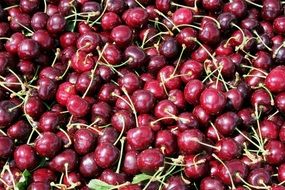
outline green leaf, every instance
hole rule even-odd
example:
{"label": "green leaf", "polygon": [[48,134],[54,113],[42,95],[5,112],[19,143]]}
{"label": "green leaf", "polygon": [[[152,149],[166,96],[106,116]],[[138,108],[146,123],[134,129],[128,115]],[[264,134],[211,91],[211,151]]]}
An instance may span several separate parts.
{"label": "green leaf", "polygon": [[151,175],[143,174],[140,174],[136,175],[133,179],[132,184],[137,184],[141,182],[152,178],[152,176]]}
{"label": "green leaf", "polygon": [[20,190],[26,190],[28,185],[29,180],[31,176],[31,174],[28,170],[24,170],[24,172],[22,172],[22,175],[20,179],[16,185],[16,187]]}
{"label": "green leaf", "polygon": [[88,184],[88,187],[93,190],[109,190],[114,186],[109,184],[108,184],[100,180],[96,179],[92,179]]}
{"label": "green leaf", "polygon": [[74,31],[76,25],[76,21],[74,21],[68,20],[66,26],[66,30],[72,32]]}

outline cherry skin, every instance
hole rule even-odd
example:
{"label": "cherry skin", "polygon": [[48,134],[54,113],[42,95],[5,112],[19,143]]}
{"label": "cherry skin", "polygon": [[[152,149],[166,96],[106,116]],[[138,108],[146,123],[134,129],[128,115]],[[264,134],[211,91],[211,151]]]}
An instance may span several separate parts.
{"label": "cherry skin", "polygon": [[0,136],[0,143],[1,141],[0,146],[1,144],[0,149],[0,158],[5,158],[9,157],[12,153],[13,152],[14,144],[11,138],[10,138],[6,136]]}
{"label": "cherry skin", "polygon": [[109,64],[114,65],[115,65],[119,64],[122,59],[122,53],[121,53],[119,48],[117,48],[119,47],[113,44],[110,44],[106,45],[106,46],[102,56],[104,57],[104,58]]}
{"label": "cherry skin", "polygon": [[47,28],[50,33],[59,33],[63,31],[66,25],[66,21],[64,17],[62,15],[58,14],[53,14],[52,17],[51,15],[47,21]]}
{"label": "cherry skin", "polygon": [[[237,143],[234,139],[230,138],[223,138],[217,142],[216,147],[219,149],[215,150],[215,152],[220,159],[225,160],[230,160],[236,158],[238,158],[241,154],[241,148],[240,144]],[[232,151],[229,151],[230,150]]]}
{"label": "cherry skin", "polygon": [[59,172],[65,172],[67,166],[67,171],[72,171],[77,167],[78,157],[76,153],[76,152],[71,149],[67,149],[62,152],[56,155],[49,163],[49,167],[53,170]]}
{"label": "cherry skin", "polygon": [[127,141],[130,146],[135,150],[143,150],[149,147],[153,141],[154,140],[154,136],[152,131],[150,127],[142,127],[144,126],[136,128],[130,129],[127,133]]}
{"label": "cherry skin", "polygon": [[145,54],[144,50],[136,46],[132,45],[132,46],[127,47],[124,52],[124,56],[127,62],[127,63],[130,68],[137,68],[145,64],[148,59],[147,55]]}
{"label": "cherry skin", "polygon": [[116,44],[117,45],[121,47],[125,47],[130,44],[131,41],[133,36],[130,27],[129,27],[125,25],[119,25],[112,29],[111,33],[111,37],[112,39]]}
{"label": "cherry skin", "polygon": [[184,172],[185,174],[188,178],[196,180],[207,175],[208,169],[208,164],[206,159],[204,155],[189,155],[185,156],[184,160],[186,167],[185,165]]}
{"label": "cherry skin", "polygon": [[23,144],[16,148],[14,152],[14,158],[16,166],[21,170],[29,169],[33,169],[37,164],[38,159],[34,149],[30,146],[26,144]]}
{"label": "cherry skin", "polygon": [[100,44],[101,40],[99,34],[98,34],[94,32],[87,32],[83,34],[77,39],[76,47],[82,51],[87,52],[85,53],[90,53],[96,50],[96,49]]}
{"label": "cherry skin", "polygon": [[141,172],[149,174],[152,174],[160,168],[158,167],[162,167],[164,163],[164,157],[162,153],[157,149],[147,149],[138,154],[137,159],[137,165]]}
{"label": "cherry skin", "polygon": [[32,175],[32,181],[36,182],[49,183],[56,180],[56,176],[54,172],[51,170],[47,168],[39,168],[35,170]]}
{"label": "cherry skin", "polygon": [[137,165],[137,157],[138,153],[135,151],[130,151],[126,152],[123,162],[122,167],[122,169],[126,174],[131,175],[135,175],[139,173],[139,169]]}
{"label": "cherry skin", "polygon": [[126,110],[119,110],[112,116],[111,121],[112,126],[118,131],[121,132],[123,129],[123,131],[127,131],[135,126],[134,118],[131,112],[130,112]]}
{"label": "cherry skin", "polygon": [[87,101],[76,95],[69,97],[68,99],[67,108],[70,113],[76,117],[82,117],[88,114],[90,106],[89,105]]}
{"label": "cherry skin", "polygon": [[136,90],[131,97],[132,101],[137,112],[143,114],[143,113],[147,113],[153,109],[155,100],[152,93],[148,91],[144,90]]}
{"label": "cherry skin", "polygon": [[178,9],[173,13],[172,18],[174,24],[176,25],[191,24],[193,20],[193,15],[190,9],[184,8],[180,8]]}
{"label": "cherry skin", "polygon": [[264,184],[266,185],[271,183],[271,176],[270,172],[263,168],[259,168],[252,170],[248,175],[247,181],[252,185],[257,186],[262,186],[260,185]]}
{"label": "cherry skin", "polygon": [[49,132],[46,132],[36,139],[35,144],[35,151],[41,156],[49,158],[52,158],[61,150],[62,146],[62,142],[60,138],[53,133]]}
{"label": "cherry skin", "polygon": [[159,51],[159,52],[167,58],[172,58],[178,54],[178,44],[176,39],[172,37],[168,37],[160,44]]}
{"label": "cherry skin", "polygon": [[281,93],[279,93],[275,98],[275,104],[279,111],[281,111],[283,114],[285,111],[285,93],[283,92]]}
{"label": "cherry skin", "polygon": [[96,148],[94,154],[94,158],[98,166],[99,166],[102,168],[108,168],[111,166],[115,165],[119,158],[119,151],[113,144],[107,143],[100,143]]}
{"label": "cherry skin", "polygon": [[96,141],[96,136],[90,130],[86,129],[78,129],[73,136],[73,143],[75,151],[80,155],[84,155],[90,152],[94,149]]}
{"label": "cherry skin", "polygon": [[205,177],[201,182],[200,185],[200,189],[203,190],[209,190],[213,189],[220,190],[224,190],[225,188],[223,184],[220,180],[213,178],[209,177]]}
{"label": "cherry skin", "polygon": [[276,93],[280,92],[285,91],[285,85],[283,86],[284,82],[283,84],[285,75],[285,67],[281,66],[277,66],[279,67],[276,67],[272,70],[271,71],[267,76],[265,80],[265,84],[266,86],[271,92]]}
{"label": "cherry skin", "polygon": [[97,121],[96,124],[101,125],[105,125],[109,123],[111,117],[112,111],[112,109],[110,105],[105,102],[101,101],[100,102],[93,104],[91,110],[91,121],[93,122]]}
{"label": "cherry skin", "polygon": [[270,21],[274,20],[280,13],[281,11],[281,5],[280,1],[274,0],[267,0],[263,1],[263,4],[261,14],[263,19]]}
{"label": "cherry skin", "polygon": [[209,113],[212,115],[218,114],[225,106],[226,102],[226,98],[224,94],[220,91],[212,88],[207,88],[209,89],[205,89],[201,94],[200,99],[200,103],[203,108]]}
{"label": "cherry skin", "polygon": [[93,153],[90,153],[85,155],[81,158],[79,166],[79,170],[80,174],[84,177],[97,177],[100,171],[100,169],[98,165],[96,163],[94,158]]}
{"label": "cherry skin", "polygon": [[201,131],[197,129],[188,129],[190,130],[186,130],[178,134],[178,139],[177,141],[179,149],[182,153],[187,154],[193,154],[198,152],[204,147],[198,142],[204,142],[205,138],[204,134]]}
{"label": "cherry skin", "polygon": [[18,121],[12,125],[7,129],[7,135],[12,139],[22,140],[26,140],[27,139],[29,135],[32,130],[32,128],[27,122],[23,120],[20,120]]}
{"label": "cherry skin", "polygon": [[233,112],[227,112],[217,117],[214,124],[220,134],[221,133],[223,135],[228,136],[232,134],[235,129],[241,122],[241,120],[237,114]]}
{"label": "cherry skin", "polygon": [[30,39],[26,39],[24,40],[20,43],[19,43],[17,51],[19,57],[23,59],[31,59],[36,57],[39,53],[39,47],[38,43],[34,40]]}
{"label": "cherry skin", "polygon": [[155,105],[154,113],[157,118],[166,118],[161,121],[166,124],[171,124],[173,123],[173,119],[169,119],[166,117],[169,117],[177,115],[178,111],[177,108],[174,103],[173,103],[169,100],[163,100],[159,102]]}
{"label": "cherry skin", "polygon": [[18,106],[13,102],[8,100],[4,100],[0,102],[0,125],[4,127],[7,126],[11,125],[13,121],[14,121],[18,114],[18,109],[13,109],[12,111],[9,109],[15,108],[13,107]]}
{"label": "cherry skin", "polygon": [[281,142],[277,140],[269,140],[265,146],[265,150],[267,151],[266,159],[268,163],[274,165],[278,165],[284,162],[285,155],[284,157],[285,151],[285,145]]}
{"label": "cherry skin", "polygon": [[140,7],[136,7],[134,8],[128,9],[123,15],[122,17],[124,20],[126,24],[132,28],[139,28],[146,24],[148,20],[148,14],[146,10]]}
{"label": "cherry skin", "polygon": [[115,185],[122,184],[126,181],[125,176],[124,174],[120,173],[113,172],[111,169],[108,169],[104,170],[101,174],[99,178],[100,180],[112,185]]}

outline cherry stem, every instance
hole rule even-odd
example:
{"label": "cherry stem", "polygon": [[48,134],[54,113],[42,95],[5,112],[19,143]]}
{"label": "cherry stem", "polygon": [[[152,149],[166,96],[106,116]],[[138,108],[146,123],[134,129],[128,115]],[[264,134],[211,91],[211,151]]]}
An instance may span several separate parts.
{"label": "cherry stem", "polygon": [[215,132],[218,139],[219,141],[221,139],[217,129],[213,123],[211,121],[210,124],[213,128]]}
{"label": "cherry stem", "polygon": [[272,51],[272,48],[268,47],[268,45],[266,45],[264,41],[263,41],[258,33],[254,30],[253,32],[257,37],[260,42],[270,51]]}
{"label": "cherry stem", "polygon": [[190,9],[196,12],[197,10],[197,0],[195,0],[194,3],[194,7],[187,6],[178,4],[174,2],[171,2],[171,6],[172,5],[179,7]]}
{"label": "cherry stem", "polygon": [[138,0],[135,0],[135,1],[141,8],[146,9]]}
{"label": "cherry stem", "polygon": [[179,32],[181,31],[173,22],[171,19],[166,16],[161,12],[159,10],[155,9],[154,11],[161,16],[171,23],[173,26],[172,30],[175,29]]}
{"label": "cherry stem", "polygon": [[281,48],[285,46],[285,40],[273,53],[272,57],[275,58],[278,52]]}
{"label": "cherry stem", "polygon": [[[202,83],[203,83],[209,78],[216,72],[219,70],[219,67],[218,67],[214,70],[203,79]],[[204,69],[207,73],[207,69],[204,68]]]}
{"label": "cherry stem", "polygon": [[[182,27],[189,27],[194,28],[200,30],[202,30],[202,28],[195,25],[189,24],[179,24],[181,25],[176,25],[177,28]],[[179,30],[179,32],[180,32],[180,31]]]}
{"label": "cherry stem", "polygon": [[[242,34],[243,38],[242,42],[240,46],[245,44],[246,38],[246,36],[244,32],[239,26],[232,22],[231,25],[235,27],[239,30],[240,30],[240,31]],[[237,49],[236,50],[237,52]]]}
{"label": "cherry stem", "polygon": [[16,186],[14,175],[12,173],[10,169],[9,163],[5,164],[4,168],[5,166],[5,170],[7,170],[9,174],[11,179],[12,179],[13,188],[16,189],[17,189]]}
{"label": "cherry stem", "polygon": [[142,43],[141,48],[144,48],[145,43],[146,44],[151,40],[158,36],[165,35],[163,34],[167,35],[171,35],[172,34],[168,32],[170,31],[166,32],[160,32],[158,33],[146,40],[148,33],[145,35],[144,34],[144,38]]}
{"label": "cherry stem", "polygon": [[[91,23],[91,27],[92,26],[98,22],[99,21],[106,11],[108,6],[107,7],[108,0],[106,0],[106,6],[105,4],[104,8],[102,12],[96,20]],[[102,2],[103,4],[103,1]]]}
{"label": "cherry stem", "polygon": [[270,188],[267,186],[264,187],[260,186],[255,186],[250,184],[245,180],[241,177],[239,173],[236,173],[236,175],[243,183],[249,187],[256,189],[264,189],[268,190]]}
{"label": "cherry stem", "polygon": [[193,38],[194,41],[204,49],[209,56],[210,56],[214,63],[216,62],[216,59],[209,51],[201,42],[198,42],[200,41],[196,39],[198,38]]}
{"label": "cherry stem", "polygon": [[193,138],[190,140],[198,143],[204,146],[214,149],[218,151],[220,151],[220,148],[206,143],[200,141],[196,138]]}
{"label": "cherry stem", "polygon": [[[255,114],[257,125],[259,136],[260,142],[259,142],[262,146],[263,148],[264,142],[262,136],[260,125],[260,122],[259,121],[261,113],[259,115],[258,110],[258,104],[255,104]],[[258,138],[258,135],[257,136]]]}
{"label": "cherry stem", "polygon": [[130,106],[131,104],[131,108],[135,117],[136,126],[137,126],[138,128],[139,124],[137,116],[137,113],[134,105],[128,93],[124,87],[123,86],[122,90],[128,99],[129,101]]}
{"label": "cherry stem", "polygon": [[263,8],[263,6],[249,0],[245,0],[246,2],[260,8]]}
{"label": "cherry stem", "polygon": [[254,142],[247,136],[237,128],[235,128],[236,132],[237,130],[238,132],[239,133],[252,144],[258,148],[259,149],[261,149],[261,147]]}
{"label": "cherry stem", "polygon": [[263,90],[267,91],[268,95],[269,94],[271,101],[270,102],[273,107],[274,105],[274,99],[272,94],[268,88],[261,83],[259,83],[259,87],[265,89]]}
{"label": "cherry stem", "polygon": [[214,18],[209,16],[203,15],[193,15],[194,18],[207,18],[215,22],[219,29],[221,28],[220,25],[220,23]]}
{"label": "cherry stem", "polygon": [[170,78],[174,76],[178,68],[181,61],[182,56],[186,48],[186,45],[184,44],[182,44],[182,49],[177,62],[173,72],[170,76]]}
{"label": "cherry stem", "polygon": [[58,128],[60,131],[64,133],[64,136],[65,134],[68,140],[68,143],[63,146],[66,148],[68,148],[72,143],[72,141],[70,137],[66,131],[61,128]]}
{"label": "cherry stem", "polygon": [[251,70],[256,70],[262,73],[266,76],[269,74],[264,71],[258,68],[246,65],[242,64],[239,66],[246,68],[253,69]]}
{"label": "cherry stem", "polygon": [[213,153],[212,156],[222,164],[226,169],[230,179],[232,188],[230,189],[236,189],[232,176],[232,175],[229,169],[225,164],[217,155]]}
{"label": "cherry stem", "polygon": [[92,16],[97,16],[101,13],[98,11],[84,12],[78,13],[74,11],[72,11],[73,14],[66,16],[65,19],[70,19],[68,18],[79,16],[85,18]]}
{"label": "cherry stem", "polygon": [[155,23],[155,27],[158,23],[159,24],[165,27],[168,31],[169,35],[173,36],[174,35],[172,31],[163,23],[158,21],[158,17],[157,20],[148,20],[151,22]]}
{"label": "cherry stem", "polygon": [[271,115],[268,117],[268,120],[271,120],[275,115],[279,113],[279,110],[276,111]]}
{"label": "cherry stem", "polygon": [[117,167],[116,172],[117,173],[121,172],[120,171],[121,163],[123,155],[124,145],[126,137],[122,137],[120,140],[121,145],[120,156]]}
{"label": "cherry stem", "polygon": [[123,117],[121,116],[120,115],[120,120],[121,118],[123,123],[122,130],[121,129],[120,133],[118,137],[114,143],[112,144],[115,145],[120,141],[120,140],[122,136],[125,131],[125,122]]}
{"label": "cherry stem", "polygon": [[60,50],[58,47],[56,50],[55,57],[51,65],[52,68],[56,62],[56,61],[58,58],[60,54]]}
{"label": "cherry stem", "polygon": [[26,26],[16,20],[15,20],[17,23],[18,24],[29,32],[31,35],[35,33],[34,32]]}
{"label": "cherry stem", "polygon": [[19,7],[19,5],[14,5],[7,7],[2,10],[8,10],[12,8]]}
{"label": "cherry stem", "polygon": [[10,40],[12,38],[4,37],[0,37],[0,40]]}
{"label": "cherry stem", "polygon": [[156,177],[157,176],[161,174],[164,168],[165,167],[160,167],[155,173],[145,186],[142,190],[146,190],[148,186],[149,186],[152,181],[154,181],[154,180]]}
{"label": "cherry stem", "polygon": [[67,73],[69,69],[71,64],[71,60],[69,60],[68,63],[67,67],[62,75],[58,77],[58,80],[62,80],[63,78]]}

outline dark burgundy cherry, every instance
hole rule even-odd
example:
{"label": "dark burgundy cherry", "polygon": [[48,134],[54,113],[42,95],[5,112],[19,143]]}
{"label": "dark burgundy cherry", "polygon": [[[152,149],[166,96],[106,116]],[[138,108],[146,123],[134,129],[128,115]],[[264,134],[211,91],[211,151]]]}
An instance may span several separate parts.
{"label": "dark burgundy cherry", "polygon": [[51,132],[46,132],[44,133],[36,139],[35,144],[35,151],[41,156],[49,158],[53,158],[61,149],[62,147],[62,142],[60,138],[55,134]]}
{"label": "dark burgundy cherry", "polygon": [[132,45],[132,46],[127,47],[124,52],[124,56],[126,61],[127,61],[127,65],[131,68],[138,68],[144,64],[145,64],[148,59],[147,55],[145,54],[144,50],[136,46]]}
{"label": "dark burgundy cherry", "polygon": [[101,39],[100,40],[100,35],[94,32],[87,32],[83,34],[77,39],[77,45],[76,45],[78,49],[87,53],[90,53],[96,50],[96,48],[100,45]]}
{"label": "dark burgundy cherry", "polygon": [[96,120],[96,124],[101,125],[105,125],[109,122],[111,117],[112,109],[108,103],[102,101],[94,104],[93,105],[91,109],[91,118],[92,122],[95,122]]}
{"label": "dark burgundy cherry", "polygon": [[236,89],[231,89],[225,93],[226,96],[228,100],[228,102],[227,106],[235,110],[240,110],[240,109],[242,106],[244,101],[242,93],[240,91]]}
{"label": "dark burgundy cherry", "polygon": [[105,83],[101,88],[98,94],[98,96],[99,100],[104,101],[108,103],[114,103],[116,101],[117,97],[118,94],[119,96],[121,92],[120,91],[119,87],[112,83]]}
{"label": "dark burgundy cherry", "polygon": [[89,111],[90,106],[88,102],[80,97],[76,95],[74,95],[68,98],[67,106],[66,104],[68,110],[73,116],[78,117],[82,117],[87,115]]}
{"label": "dark burgundy cherry", "polygon": [[113,145],[114,144],[106,143],[100,143],[96,148],[94,153],[94,157],[97,164],[99,166],[102,168],[108,168],[116,164],[119,158],[119,152],[118,148]]}
{"label": "dark burgundy cherry", "polygon": [[40,1],[38,0],[20,0],[20,6],[21,10],[27,13],[32,13],[38,10],[39,8]]}
{"label": "dark burgundy cherry", "polygon": [[193,14],[191,10],[186,8],[179,8],[173,13],[172,17],[173,23],[176,25],[191,24],[193,20]]}
{"label": "dark burgundy cherry", "polygon": [[54,131],[58,128],[60,124],[60,120],[59,113],[54,111],[49,111],[44,113],[43,113],[40,118],[38,127],[40,131],[45,132],[50,132]]}
{"label": "dark burgundy cherry", "polygon": [[121,47],[125,47],[130,44],[133,36],[132,32],[130,28],[131,27],[129,27],[125,25],[119,25],[112,29],[111,33],[111,37],[112,39],[116,44],[117,45]]}
{"label": "dark burgundy cherry", "polygon": [[131,175],[135,175],[139,173],[139,169],[137,165],[137,157],[138,153],[135,151],[130,151],[126,152],[123,162],[122,167],[122,169],[126,174]]}
{"label": "dark burgundy cherry", "polygon": [[123,18],[126,24],[132,28],[139,28],[146,24],[148,20],[148,14],[146,10],[140,7],[137,7],[129,9],[123,14]]}
{"label": "dark burgundy cherry", "polygon": [[268,120],[262,120],[264,121],[260,122],[260,128],[261,134],[264,139],[277,139],[279,134],[279,126],[277,125],[272,121],[267,119]]}
{"label": "dark burgundy cherry", "polygon": [[49,190],[51,187],[48,183],[38,182],[32,182],[27,188],[27,190]]}
{"label": "dark burgundy cherry", "polygon": [[179,50],[178,46],[177,41],[175,38],[171,37],[167,37],[160,45],[159,48],[159,52],[167,58],[171,58],[175,57],[178,53],[178,48]]}
{"label": "dark burgundy cherry", "polygon": [[177,120],[178,128],[181,131],[183,131],[187,129],[198,128],[199,124],[199,123],[196,117],[190,112],[185,112],[181,113],[178,117],[178,122]]}
{"label": "dark burgundy cherry", "polygon": [[28,123],[23,120],[20,120],[18,121],[12,125],[7,129],[7,135],[12,139],[24,140],[28,138],[29,135],[32,130],[32,128]]}
{"label": "dark burgundy cherry", "polygon": [[156,73],[162,68],[165,66],[167,61],[166,60],[164,56],[160,55],[153,55],[155,56],[150,56],[150,59],[147,67],[148,71],[152,73]]}
{"label": "dark burgundy cherry", "polygon": [[151,80],[153,81],[146,82],[144,86],[144,90],[150,91],[154,96],[156,99],[160,99],[160,100],[164,98],[166,98],[165,90],[164,89],[162,84],[157,80]]}
{"label": "dark burgundy cherry", "polygon": [[281,12],[281,2],[278,0],[266,0],[262,2],[263,4],[261,14],[263,19],[270,21],[273,21]]}
{"label": "dark burgundy cherry", "polygon": [[98,143],[115,143],[119,135],[119,132],[115,129],[112,127],[107,127],[109,128],[105,128],[102,132],[103,133],[99,135],[98,139]]}
{"label": "dark burgundy cherry", "polygon": [[12,153],[13,152],[14,144],[11,138],[6,136],[0,136],[0,158],[4,159],[9,157]]}
{"label": "dark burgundy cherry", "polygon": [[285,93],[283,92],[281,93],[279,93],[275,98],[275,105],[278,109],[280,111],[283,113],[285,112]]}
{"label": "dark burgundy cherry", "polygon": [[272,165],[278,165],[284,162],[285,156],[285,146],[281,141],[275,140],[269,140],[265,146],[265,150],[267,151],[266,158],[267,163],[271,164]]}
{"label": "dark burgundy cherry", "polygon": [[177,144],[175,136],[168,130],[160,130],[162,131],[158,131],[155,141],[155,147],[161,149],[162,153],[166,156],[170,156],[177,152]]}
{"label": "dark burgundy cherry", "polygon": [[19,43],[18,46],[17,50],[18,56],[22,59],[32,59],[39,55],[39,45],[35,40],[29,39],[25,39]]}
{"label": "dark burgundy cherry", "polygon": [[171,90],[175,89],[179,89],[179,88],[181,84],[181,79],[179,77],[175,77],[175,67],[173,66],[167,65],[160,70],[157,75],[157,80],[158,80],[162,83],[164,83],[160,85],[165,85],[165,87]]}
{"label": "dark burgundy cherry", "polygon": [[202,107],[202,106],[198,105],[194,107],[193,112],[194,116],[196,117],[198,121],[201,126],[206,126],[208,125],[211,118],[210,114]]}
{"label": "dark burgundy cherry", "polygon": [[154,110],[154,114],[158,119],[162,119],[162,122],[165,124],[172,124],[174,120],[168,117],[176,116],[178,112],[177,108],[174,103],[173,103],[169,100],[163,100],[159,102],[158,102],[155,107]]}
{"label": "dark burgundy cherry", "polygon": [[261,89],[254,91],[251,96],[251,104],[253,107],[258,106],[256,107],[264,112],[270,111],[272,108],[272,103],[274,103],[275,102],[271,102],[270,96],[266,90]]}
{"label": "dark burgundy cherry", "polygon": [[212,189],[219,190],[224,190],[225,188],[224,184],[218,179],[209,177],[206,177],[201,181],[200,186],[200,190],[214,190]]}
{"label": "dark burgundy cherry", "polygon": [[150,112],[153,109],[155,101],[153,94],[151,92],[144,90],[136,90],[131,97],[132,101],[137,112],[141,114]]}
{"label": "dark burgundy cherry", "polygon": [[186,176],[190,179],[196,180],[202,177],[205,177],[207,174],[209,170],[208,169],[208,163],[206,157],[207,156],[201,155],[188,155],[184,157],[184,164],[186,165],[184,169],[184,172]]}
{"label": "dark burgundy cherry", "polygon": [[182,109],[184,109],[186,104],[186,103],[183,92],[181,90],[176,89],[169,91],[169,93],[168,100],[172,101],[177,107],[177,108]]}
{"label": "dark burgundy cherry", "polygon": [[76,153],[76,152],[71,149],[67,149],[62,152],[56,155],[49,163],[49,167],[53,170],[59,172],[72,171],[77,167],[78,157]]}
{"label": "dark burgundy cherry", "polygon": [[266,86],[271,92],[276,93],[280,92],[285,91],[285,87],[284,82],[285,78],[285,67],[283,66],[278,66],[271,70],[271,71],[267,76],[265,80],[265,84]]}
{"label": "dark burgundy cherry", "polygon": [[83,129],[78,129],[73,136],[73,143],[74,149],[78,154],[83,155],[84,155],[90,152],[95,148],[96,138],[96,137],[93,132],[90,131],[92,130],[81,128]]}
{"label": "dark burgundy cherry", "polygon": [[141,81],[139,77],[139,75],[138,77],[135,73],[129,72],[131,73],[128,73],[118,79],[118,83],[121,88],[125,88],[126,91],[130,94],[131,94],[135,91],[139,89],[141,85]]}
{"label": "dark burgundy cherry", "polygon": [[204,85],[203,84],[200,80],[194,79],[195,80],[190,80],[186,85],[184,89],[184,95],[185,99],[189,104],[193,105],[197,105],[199,102],[200,101],[196,98],[200,96],[204,89]]}
{"label": "dark burgundy cherry", "polygon": [[285,179],[285,164],[281,164],[278,168],[278,180],[280,183],[284,181]]}
{"label": "dark burgundy cherry", "polygon": [[[78,77],[75,84],[76,90],[82,94],[84,94],[85,92],[87,95],[91,95],[94,94],[96,90],[100,87],[101,81],[100,77],[98,75],[94,75],[92,78],[92,73],[90,71],[86,71],[82,73],[78,76]],[[86,92],[88,89],[88,92],[86,93]]]}
{"label": "dark burgundy cherry", "polygon": [[64,17],[62,15],[58,14],[53,14],[52,17],[51,15],[47,21],[47,30],[51,33],[60,33],[64,31],[66,25],[66,21]]}
{"label": "dark burgundy cherry", "polygon": [[202,28],[199,33],[199,39],[203,42],[207,44],[216,44],[220,39],[220,32],[216,24],[212,22],[206,22],[202,27]]}
{"label": "dark burgundy cherry", "polygon": [[21,12],[21,13],[15,15],[10,18],[10,28],[14,31],[21,31],[23,28],[23,26],[29,28],[31,19],[29,15],[25,13]]}
{"label": "dark burgundy cherry", "polygon": [[13,102],[8,100],[4,100],[0,102],[0,126],[3,126],[1,128],[11,125],[13,121],[14,121],[18,114],[18,108],[14,109],[17,105]]}
{"label": "dark burgundy cherry", "polygon": [[141,172],[149,174],[152,174],[156,172],[159,168],[163,166],[164,162],[164,157],[160,150],[156,149],[147,149],[138,154],[137,159],[137,165]]}
{"label": "dark burgundy cherry", "polygon": [[259,168],[252,170],[248,175],[247,180],[250,184],[254,186],[258,186],[267,185],[271,183],[271,173],[267,170],[264,168]]}
{"label": "dark burgundy cherry", "polygon": [[135,126],[135,122],[132,113],[126,110],[119,110],[112,116],[111,121],[112,126],[119,132],[123,130],[123,131],[127,131]]}
{"label": "dark burgundy cherry", "polygon": [[101,174],[99,178],[100,180],[107,183],[107,184],[116,185],[122,184],[126,181],[125,176],[123,173],[117,173],[111,170],[112,169],[107,169],[105,170],[101,173]]}
{"label": "dark burgundy cherry", "polygon": [[127,141],[130,146],[135,150],[142,150],[146,149],[150,146],[154,139],[154,135],[151,128],[149,127],[142,127],[144,126],[136,128],[130,129],[127,133]]}
{"label": "dark burgundy cherry", "polygon": [[213,115],[217,114],[221,112],[225,106],[226,102],[226,98],[224,94],[220,91],[212,88],[207,88],[209,89],[205,89],[201,94],[200,99],[200,103],[203,108],[210,114]]}
{"label": "dark burgundy cherry", "polygon": [[37,96],[30,96],[25,104],[23,109],[24,109],[26,114],[27,114],[33,118],[37,118],[43,113],[45,108],[44,109],[44,105],[41,99]]}
{"label": "dark burgundy cherry", "polygon": [[230,160],[236,158],[238,158],[241,154],[241,145],[237,143],[234,139],[230,138],[224,138],[220,140],[219,140],[216,145],[217,149],[215,151],[218,157],[223,160]]}
{"label": "dark burgundy cherry", "polygon": [[155,117],[149,114],[140,114],[138,117],[138,123],[139,127],[146,126],[152,127],[150,128],[154,131],[159,131],[161,128],[161,123],[159,121],[154,123],[151,122],[155,121]]}
{"label": "dark burgundy cherry", "polygon": [[115,27],[121,24],[121,19],[116,13],[112,12],[109,12],[105,13],[102,17],[101,21],[101,25],[104,30],[111,30]]}
{"label": "dark burgundy cherry", "polygon": [[76,44],[77,39],[78,37],[77,33],[73,32],[67,32],[63,34],[62,34],[59,39],[60,41],[60,45],[64,48],[66,48],[70,46],[75,46]]}
{"label": "dark burgundy cherry", "polygon": [[53,4],[48,4],[47,7],[46,14],[49,16],[53,16],[51,15],[58,14],[59,13],[58,6]]}
{"label": "dark burgundy cherry", "polygon": [[38,31],[36,30],[45,29],[46,27],[47,22],[48,18],[48,15],[46,13],[42,12],[37,12],[34,14],[33,15],[31,19],[31,26],[34,30]]}
{"label": "dark burgundy cherry", "polygon": [[176,38],[177,42],[181,45],[184,44],[187,48],[192,49],[196,46],[196,42],[192,39],[195,39],[197,36],[197,31],[194,29],[189,27],[185,27],[187,28],[183,28],[176,36]]}
{"label": "dark burgundy cherry", "polygon": [[256,53],[256,57],[252,62],[254,67],[262,69],[267,70],[272,66],[272,59],[270,55],[264,51],[259,51]]}
{"label": "dark burgundy cherry", "polygon": [[229,2],[224,5],[223,10],[225,12],[229,12],[236,16],[238,18],[243,17],[246,13],[247,9],[247,5],[246,2],[245,2],[241,0],[235,0],[230,2]]}
{"label": "dark burgundy cherry", "polygon": [[76,53],[72,55],[71,60],[71,67],[77,72],[81,73],[87,71],[91,71],[89,70],[93,69],[94,65],[96,61],[96,57],[95,57],[90,53],[87,54],[86,52],[82,51],[77,51]]}
{"label": "dark burgundy cherry", "polygon": [[233,14],[229,12],[224,12],[222,13],[218,16],[217,20],[219,23],[222,30],[226,32],[231,28],[232,28],[232,24],[231,26],[232,23],[236,23],[236,16]]}
{"label": "dark burgundy cherry", "polygon": [[94,157],[93,153],[90,153],[83,156],[80,161],[79,170],[80,174],[84,177],[95,177],[99,175],[100,169],[96,163]]}
{"label": "dark burgundy cherry", "polygon": [[107,44],[109,45],[106,45],[105,49],[102,56],[103,56],[107,63],[112,64],[110,65],[115,65],[119,64],[122,59],[122,57],[121,53],[119,49],[116,45],[112,44]]}
{"label": "dark burgundy cherry", "polygon": [[34,149],[30,145],[24,144],[17,147],[14,152],[14,160],[17,167],[18,168],[21,170],[29,169],[33,169],[37,164],[38,161],[37,156]]}
{"label": "dark burgundy cherry", "polygon": [[227,112],[217,117],[214,124],[218,131],[220,133],[225,136],[230,136],[234,131],[236,127],[238,127],[241,122],[241,120],[239,116],[236,113],[232,112]]}
{"label": "dark burgundy cherry", "polygon": [[38,93],[39,97],[43,100],[50,100],[55,97],[56,93],[57,87],[56,83],[52,80],[48,78],[40,78],[38,81]]}
{"label": "dark burgundy cherry", "polygon": [[181,66],[180,67],[179,71],[181,76],[182,81],[185,83],[189,82],[191,80],[195,79],[199,79],[201,76],[203,71],[203,67],[202,64],[196,61],[192,60],[188,60],[184,62],[183,62]]}
{"label": "dark burgundy cherry", "polygon": [[35,182],[49,183],[56,180],[56,174],[51,170],[47,168],[39,168],[34,171],[33,172],[32,177],[32,181]]}
{"label": "dark burgundy cherry", "polygon": [[[225,166],[222,164],[220,164],[219,169],[218,175],[222,182],[227,185],[231,185],[231,179],[232,177],[233,182],[236,184],[242,183],[240,178],[244,179],[245,181],[248,174],[248,168],[246,164],[245,164],[241,161],[237,159],[233,159],[233,160],[225,162]],[[230,176],[231,174],[231,177]]]}
{"label": "dark burgundy cherry", "polygon": [[190,130],[186,130],[178,134],[178,139],[177,141],[179,149],[182,153],[187,154],[193,154],[199,152],[204,147],[198,142],[202,142],[205,140],[205,136],[204,135],[200,130],[196,129],[188,129]]}

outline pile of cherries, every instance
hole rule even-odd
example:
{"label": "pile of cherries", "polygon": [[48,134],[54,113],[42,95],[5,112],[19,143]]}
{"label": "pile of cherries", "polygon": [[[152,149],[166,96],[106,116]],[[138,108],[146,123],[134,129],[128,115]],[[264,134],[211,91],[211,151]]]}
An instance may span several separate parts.
{"label": "pile of cherries", "polygon": [[277,0],[106,0],[1,0],[0,5],[0,190],[48,190],[52,189],[105,190],[228,190],[285,190],[285,19],[283,1]]}

